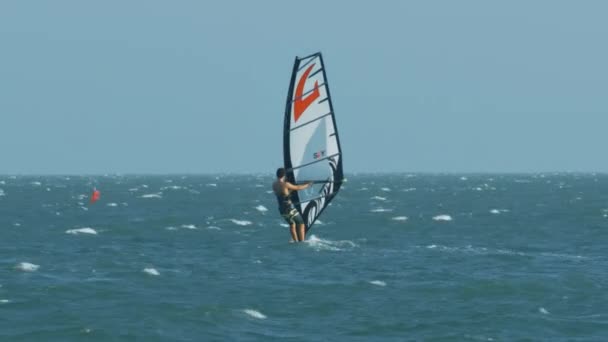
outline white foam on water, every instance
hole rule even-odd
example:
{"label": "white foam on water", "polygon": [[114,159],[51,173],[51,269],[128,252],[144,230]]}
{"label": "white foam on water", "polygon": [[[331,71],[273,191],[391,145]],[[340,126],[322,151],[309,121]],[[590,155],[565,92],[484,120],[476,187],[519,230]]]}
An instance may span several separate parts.
{"label": "white foam on water", "polygon": [[182,227],[180,228],[191,229],[199,229],[193,224],[184,224],[180,226]]}
{"label": "white foam on water", "polygon": [[32,263],[26,262],[21,262],[15,266],[16,269],[27,272],[34,272],[38,270],[40,266]]}
{"label": "white foam on water", "polygon": [[217,187],[217,184],[215,183],[209,183],[207,184],[206,185],[206,186],[211,187]]}
{"label": "white foam on water", "polygon": [[124,206],[128,206],[128,204],[129,203],[125,202],[120,203]]}
{"label": "white foam on water", "polygon": [[96,235],[98,234],[96,230],[92,228],[88,227],[83,227],[85,228],[81,228],[66,230],[67,235],[68,234],[72,234],[74,235],[81,234],[87,234]]}
{"label": "white foam on water", "polygon": [[110,207],[114,207],[118,206],[118,204],[116,203],[111,202],[113,203],[107,203],[106,205]]}
{"label": "white foam on water", "polygon": [[139,197],[142,198],[162,198],[162,193],[153,193],[151,194],[145,194]]}
{"label": "white foam on water", "polygon": [[219,227],[215,226],[208,226],[207,229],[212,230],[223,230]]}
{"label": "white foam on water", "polygon": [[177,230],[177,228],[173,226],[169,226],[169,227],[164,228],[167,230]]}
{"label": "white foam on water", "polygon": [[463,176],[459,178],[461,179],[460,180],[464,181],[468,180],[468,178],[464,176]]}
{"label": "white foam on water", "polygon": [[86,211],[90,210],[88,208],[84,206],[80,206],[81,209]]}
{"label": "white foam on water", "polygon": [[185,189],[184,187],[175,185],[173,185],[171,186],[160,187],[162,188],[159,190],[163,191],[168,189],[171,190],[176,190]]}
{"label": "white foam on water", "polygon": [[252,309],[243,309],[242,311],[249,316],[258,319],[265,319],[268,317],[259,311]]}
{"label": "white foam on water", "polygon": [[433,220],[438,221],[452,221],[452,217],[449,215],[441,214],[443,215],[438,215],[434,217],[433,216]]}
{"label": "white foam on water", "polygon": [[137,188],[131,188],[127,190],[130,192],[134,192],[139,191],[139,188],[135,187]]}
{"label": "white foam on water", "polygon": [[41,186],[41,182],[35,181],[30,183],[32,184],[31,185],[37,186]]}
{"label": "white foam on water", "polygon": [[409,192],[414,191],[417,189],[415,188],[408,188],[401,190],[404,192]]}
{"label": "white foam on water", "polygon": [[230,219],[233,223],[238,225],[243,226],[251,225],[253,223],[250,221],[244,220]]}
{"label": "white foam on water", "polygon": [[392,190],[390,188],[386,187],[382,187],[380,190],[387,192],[389,192]]}
{"label": "white foam on water", "polygon": [[371,199],[376,200],[382,201],[386,201],[388,199],[385,197],[378,196],[374,196],[372,197],[371,198]]}
{"label": "white foam on water", "polygon": [[0,189],[0,196],[6,196],[6,195],[3,189]]}
{"label": "white foam on water", "polygon": [[144,188],[148,188],[148,185],[144,184],[140,185]]}
{"label": "white foam on water", "polygon": [[480,187],[476,187],[474,188],[473,189],[473,190],[478,191],[482,191],[484,190]]}
{"label": "white foam on water", "polygon": [[267,212],[268,210],[265,206],[261,205],[259,205],[254,208],[260,212]]}
{"label": "white foam on water", "polygon": [[47,187],[46,190],[48,192],[52,191],[51,190],[51,189]]}
{"label": "white foam on water", "polygon": [[366,191],[369,189],[367,187],[363,187],[358,190],[359,191]]}
{"label": "white foam on water", "polygon": [[318,219],[315,221],[316,225],[324,225],[326,224],[322,221]]}
{"label": "white foam on water", "polygon": [[372,209],[369,211],[375,213],[384,212],[392,212],[393,210],[394,209],[378,208],[374,208],[376,209]]}
{"label": "white foam on water", "polygon": [[154,276],[158,276],[161,274],[154,268],[145,268],[144,267],[143,272]]}
{"label": "white foam on water", "polygon": [[6,184],[4,180],[2,180],[1,182],[0,180],[0,185],[5,185]]}
{"label": "white foam on water", "polygon": [[377,286],[385,287],[386,285],[387,284],[383,281],[377,280],[372,280],[374,281],[370,281],[369,283]]}
{"label": "white foam on water", "polygon": [[289,225],[286,223],[280,223],[279,225],[283,227],[289,228]]}
{"label": "white foam on water", "polygon": [[499,214],[509,212],[509,210],[505,209],[492,209],[491,208],[490,213],[495,214]]}
{"label": "white foam on water", "polygon": [[273,191],[271,190],[268,191],[265,192],[269,194],[273,193]]}
{"label": "white foam on water", "polygon": [[354,242],[347,240],[334,241],[326,239],[322,239],[312,234],[308,239],[304,241],[305,244],[313,248],[318,251],[324,250],[335,251],[342,251],[346,249],[351,249],[358,246]]}
{"label": "white foam on water", "polygon": [[405,221],[409,218],[406,216],[395,216],[397,217],[393,217],[392,220],[397,221]]}
{"label": "white foam on water", "polygon": [[549,313],[545,308],[541,307],[540,306],[539,311],[540,313],[545,314],[549,314]]}
{"label": "white foam on water", "polygon": [[253,263],[257,264],[261,264],[263,262],[261,260],[257,259],[253,261],[255,262]]}
{"label": "white foam on water", "polygon": [[5,304],[10,303],[10,300],[8,299],[0,299],[0,304]]}
{"label": "white foam on water", "polygon": [[17,222],[16,222],[12,224],[16,227],[22,226],[21,225],[21,223]]}
{"label": "white foam on water", "polygon": [[87,195],[83,194],[81,194],[77,196],[77,199],[82,201],[83,200],[87,198]]}

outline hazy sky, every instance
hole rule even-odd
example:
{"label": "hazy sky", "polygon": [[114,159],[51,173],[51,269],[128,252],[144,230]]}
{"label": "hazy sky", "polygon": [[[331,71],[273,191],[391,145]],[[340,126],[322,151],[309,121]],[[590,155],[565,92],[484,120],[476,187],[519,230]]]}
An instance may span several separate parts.
{"label": "hazy sky", "polygon": [[342,146],[345,172],[366,171],[430,171],[435,172],[608,171],[608,2],[602,1],[283,1],[16,1],[0,1],[0,173],[156,173],[271,172],[282,163],[282,130],[285,101],[294,57],[323,52]]}

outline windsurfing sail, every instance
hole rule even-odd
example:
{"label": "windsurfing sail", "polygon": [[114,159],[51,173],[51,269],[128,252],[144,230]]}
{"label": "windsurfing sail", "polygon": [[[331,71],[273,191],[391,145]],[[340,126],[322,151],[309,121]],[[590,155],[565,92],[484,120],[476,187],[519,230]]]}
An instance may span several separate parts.
{"label": "windsurfing sail", "polygon": [[100,196],[100,191],[95,188],[94,188],[90,198],[90,204],[92,204],[99,200]]}
{"label": "windsurfing sail", "polygon": [[304,219],[307,232],[338,192],[343,180],[342,155],[333,106],[328,85],[326,72],[321,53],[320,52],[302,58],[296,57],[292,73],[287,100],[284,121],[284,158],[287,180],[294,184],[301,184],[306,182],[313,181],[313,185],[303,190],[292,192],[291,199]]}

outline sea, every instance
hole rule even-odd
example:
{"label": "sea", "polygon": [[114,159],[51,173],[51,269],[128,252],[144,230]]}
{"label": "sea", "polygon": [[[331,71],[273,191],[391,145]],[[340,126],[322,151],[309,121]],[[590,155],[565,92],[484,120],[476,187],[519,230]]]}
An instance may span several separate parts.
{"label": "sea", "polygon": [[[271,187],[273,174],[240,175],[132,175],[0,176],[0,341],[490,341],[608,341],[608,175],[568,173],[504,174],[352,174],[302,243],[291,243],[288,228],[279,215]],[[100,191],[100,200],[91,204],[89,200],[94,187]]]}

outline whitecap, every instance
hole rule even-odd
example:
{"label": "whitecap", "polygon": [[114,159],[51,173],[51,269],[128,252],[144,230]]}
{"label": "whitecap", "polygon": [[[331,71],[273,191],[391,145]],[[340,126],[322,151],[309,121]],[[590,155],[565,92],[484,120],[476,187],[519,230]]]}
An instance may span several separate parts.
{"label": "whitecap", "polygon": [[377,280],[373,280],[368,283],[379,286],[384,287],[386,286],[386,283],[383,281]]}
{"label": "whitecap", "polygon": [[231,219],[229,220],[238,225],[243,226],[251,225],[252,223],[251,221],[243,220]]}
{"label": "whitecap", "polygon": [[10,300],[6,299],[0,299],[0,304],[5,304],[10,303]]}
{"label": "whitecap", "polygon": [[15,266],[16,269],[27,272],[33,272],[38,270],[40,266],[38,265],[27,262],[21,262]]}
{"label": "whitecap", "polygon": [[1,182],[0,180],[0,185],[5,185],[6,184],[4,180],[2,180]]}
{"label": "whitecap", "polygon": [[206,185],[206,186],[211,187],[217,187],[217,184],[215,183],[209,183],[207,184]]}
{"label": "whitecap", "polygon": [[214,230],[223,230],[219,227],[215,226],[208,226],[207,229]]}
{"label": "whitecap", "polygon": [[254,318],[259,319],[265,319],[268,317],[256,310],[250,309],[244,309],[243,312],[248,315]]}
{"label": "whitecap", "polygon": [[378,208],[374,208],[376,209],[371,209],[370,212],[378,213],[379,212],[392,212],[393,210],[394,209]]}
{"label": "whitecap", "polygon": [[347,248],[351,249],[358,246],[354,242],[347,240],[335,241],[324,239],[319,238],[312,234],[308,239],[304,241],[304,243],[318,251],[324,250],[335,251],[341,251]]}
{"label": "whitecap", "polygon": [[185,224],[180,226],[182,227],[180,228],[191,229],[197,229],[197,227],[195,225],[191,224]]}
{"label": "whitecap", "polygon": [[144,184],[142,184],[143,189],[144,188],[148,188],[148,185]]}
{"label": "whitecap", "polygon": [[177,228],[173,226],[169,226],[169,227],[164,228],[167,230],[177,230]]}
{"label": "whitecap", "polygon": [[51,190],[51,189],[47,187],[46,190],[48,192],[52,191]]}
{"label": "whitecap", "polygon": [[110,207],[116,207],[117,205],[117,203],[107,203],[106,205]]}
{"label": "whitecap", "polygon": [[184,187],[175,185],[171,185],[173,186],[167,186],[163,187],[162,186],[160,190],[164,190],[163,191],[168,189],[173,190],[177,190],[184,189]]}
{"label": "whitecap", "polygon": [[89,210],[87,207],[81,206],[80,207],[81,209],[87,211]]}
{"label": "whitecap", "polygon": [[41,182],[37,181],[33,181],[35,182],[31,182],[31,185],[37,186],[41,186]]}
{"label": "whitecap", "polygon": [[460,180],[464,181],[468,180],[468,178],[464,176],[463,176],[459,178],[461,179]]}
{"label": "whitecap", "polygon": [[94,229],[89,227],[85,227],[83,228],[74,229],[66,230],[67,235],[68,234],[72,234],[74,235],[81,234],[88,234],[97,235],[97,231]]}
{"label": "whitecap", "polygon": [[490,210],[490,213],[495,214],[505,213],[509,211],[510,210],[504,209],[494,209]]}
{"label": "whitecap", "polygon": [[154,193],[152,194],[145,194],[139,197],[142,198],[162,198],[162,193]]}
{"label": "whitecap", "polygon": [[160,275],[160,273],[154,268],[144,268],[143,271],[145,273],[156,276]]}
{"label": "whitecap", "polygon": [[78,201],[79,200],[83,200],[87,198],[87,195],[83,194],[81,194],[77,196]]}
{"label": "whitecap", "polygon": [[386,201],[388,199],[385,197],[378,196],[374,196],[372,197],[371,198],[371,199],[376,200],[382,201]]}
{"label": "whitecap", "polygon": [[0,189],[0,196],[5,196],[6,195],[3,189]]}
{"label": "whitecap", "polygon": [[255,207],[255,209],[261,212],[265,212],[269,210],[264,206],[263,205],[259,205]]}
{"label": "whitecap", "polygon": [[389,192],[392,190],[390,188],[386,187],[382,187],[380,190],[387,192]]}
{"label": "whitecap", "polygon": [[434,217],[433,216],[433,220],[438,221],[452,221],[452,217],[449,215],[438,215]]}
{"label": "whitecap", "polygon": [[395,216],[397,217],[393,217],[392,220],[397,221],[405,221],[409,218],[406,216]]}
{"label": "whitecap", "polygon": [[280,223],[279,225],[283,227],[289,228],[289,225],[285,223]]}
{"label": "whitecap", "polygon": [[404,192],[409,192],[414,191],[417,189],[415,188],[408,188],[401,190]]}
{"label": "whitecap", "polygon": [[541,307],[540,306],[539,311],[540,313],[545,314],[549,314],[549,313],[545,308]]}
{"label": "whitecap", "polygon": [[21,223],[17,222],[16,222],[12,224],[16,227],[22,226],[21,225]]}
{"label": "whitecap", "polygon": [[127,190],[130,192],[135,192],[139,190],[138,188],[131,188]]}

